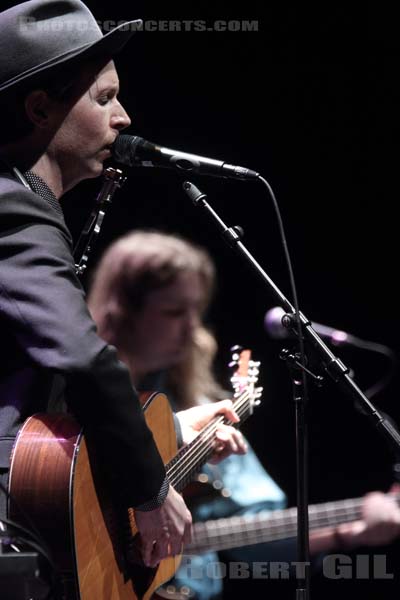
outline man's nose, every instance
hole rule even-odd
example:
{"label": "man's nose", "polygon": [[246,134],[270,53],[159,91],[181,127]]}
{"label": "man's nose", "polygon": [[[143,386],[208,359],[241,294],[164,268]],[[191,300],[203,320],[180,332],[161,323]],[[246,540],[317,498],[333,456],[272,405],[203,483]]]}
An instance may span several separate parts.
{"label": "man's nose", "polygon": [[120,131],[127,127],[131,124],[131,120],[129,116],[123,107],[119,102],[118,104],[118,109],[113,116],[111,126],[116,129]]}

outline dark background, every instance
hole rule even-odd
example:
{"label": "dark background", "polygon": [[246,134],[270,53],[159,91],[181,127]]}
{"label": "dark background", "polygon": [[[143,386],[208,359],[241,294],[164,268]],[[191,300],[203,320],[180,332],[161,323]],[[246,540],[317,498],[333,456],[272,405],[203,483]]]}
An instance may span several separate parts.
{"label": "dark background", "polygon": [[[297,284],[301,309],[308,317],[399,350],[397,289],[398,113],[398,42],[394,15],[378,4],[358,9],[331,3],[317,7],[248,1],[237,6],[212,3],[193,4],[137,2],[115,0],[111,3],[87,2],[98,19],[207,19],[209,25],[216,19],[258,19],[259,32],[145,32],[138,34],[116,61],[121,81],[120,99],[132,117],[130,132],[165,145],[260,170],[276,193],[284,221]],[[244,428],[263,463],[295,504],[295,428],[290,382],[285,365],[277,358],[282,343],[270,340],[263,329],[264,312],[277,303],[275,298],[225,245],[204,214],[190,203],[182,190],[182,177],[173,171],[125,170],[129,182],[116,194],[91,263],[92,268],[108,243],[130,229],[144,227],[176,232],[206,246],[217,263],[219,274],[218,292],[209,317],[220,342],[219,372],[224,374],[231,344],[238,343],[253,348],[254,356],[263,360],[262,381],[266,389],[262,405]],[[310,444],[310,502],[357,496],[373,489],[387,489],[391,483],[393,457],[382,438],[340,390],[327,380],[322,390],[310,385],[309,428]],[[245,232],[244,242],[283,292],[292,300],[273,205],[262,184],[195,177],[191,178],[208,196],[210,203],[230,225],[241,224]],[[363,389],[379,379],[389,366],[385,358],[353,348],[337,349],[337,354],[354,370],[357,381]],[[69,195],[64,204],[69,224],[76,235],[85,220],[100,183],[91,180]],[[400,423],[399,382],[398,376],[373,402]],[[314,597],[336,595],[355,583],[316,581]],[[359,581],[355,593],[387,595],[396,584],[373,582],[363,589]],[[257,597],[265,589],[255,586]],[[275,592],[282,595],[284,585]]]}

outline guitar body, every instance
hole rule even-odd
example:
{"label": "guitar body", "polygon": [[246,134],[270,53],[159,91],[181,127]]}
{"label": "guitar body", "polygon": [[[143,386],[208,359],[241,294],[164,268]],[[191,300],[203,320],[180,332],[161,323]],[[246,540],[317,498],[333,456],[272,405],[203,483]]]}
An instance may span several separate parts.
{"label": "guitar body", "polygon": [[[31,527],[18,512],[17,505],[28,515],[49,547],[68,590],[68,598],[76,600],[148,600],[160,585],[173,576],[180,561],[179,557],[164,559],[156,569],[150,569],[138,563],[132,565],[126,558],[127,541],[137,533],[132,509],[126,514],[118,514],[96,463],[96,456],[86,443],[85,437],[76,421],[68,415],[37,414],[28,419],[20,431],[14,448],[10,473],[10,518]],[[156,393],[146,397],[144,408],[145,419],[154,436],[157,446],[165,464],[176,455],[177,449],[173,417],[165,394]]]}
{"label": "guitar body", "polygon": [[[49,548],[61,579],[63,600],[149,600],[156,589],[173,576],[180,563],[180,557],[165,558],[155,569],[145,567],[140,558],[139,538],[132,509],[122,511],[117,509],[103,477],[93,448],[87,443],[79,425],[70,415],[37,414],[29,418],[20,430],[14,446],[9,479],[10,499],[9,513],[12,519],[30,529],[35,528]],[[167,397],[159,393],[145,393],[140,396],[146,421],[153,434],[171,484],[178,492],[183,490],[214,451],[216,431],[219,423],[231,423],[217,414],[193,440],[178,452],[173,417]],[[234,409],[241,418],[249,416],[259,401],[262,389],[255,387],[259,364],[250,360],[250,351],[244,350],[240,354],[235,351],[233,359],[238,368],[231,380],[235,389]]]}

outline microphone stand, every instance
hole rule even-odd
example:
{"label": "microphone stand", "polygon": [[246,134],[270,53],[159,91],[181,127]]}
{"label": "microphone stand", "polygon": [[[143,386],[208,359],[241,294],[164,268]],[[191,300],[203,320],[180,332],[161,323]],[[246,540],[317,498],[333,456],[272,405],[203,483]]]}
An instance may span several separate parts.
{"label": "microphone stand", "polygon": [[[298,521],[297,525],[298,539],[298,558],[301,574],[296,570],[298,585],[296,592],[296,600],[309,600],[309,540],[307,490],[308,479],[307,458],[307,431],[306,408],[303,395],[304,389],[304,367],[298,361],[296,356],[286,355],[285,358],[290,366],[294,399],[296,410],[296,444]],[[368,417],[396,453],[400,452],[400,434],[384,414],[380,414],[349,375],[349,369],[330,350],[312,327],[310,320],[300,311],[298,317],[300,321],[302,336],[310,342],[319,355],[323,367],[337,385],[354,400],[360,411]],[[239,227],[228,227],[206,200],[206,195],[190,182],[185,180],[183,188],[195,206],[204,209],[220,231],[225,242],[243,258],[264,282],[286,312],[282,319],[282,324],[293,331],[297,336],[295,309],[241,241],[243,230]],[[298,374],[299,367],[303,372],[303,379]]]}

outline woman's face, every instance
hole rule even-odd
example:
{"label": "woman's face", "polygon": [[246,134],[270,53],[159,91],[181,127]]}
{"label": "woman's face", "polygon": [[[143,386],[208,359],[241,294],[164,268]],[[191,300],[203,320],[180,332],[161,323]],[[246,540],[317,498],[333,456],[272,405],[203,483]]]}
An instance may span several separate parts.
{"label": "woman's face", "polygon": [[142,308],[132,317],[132,335],[130,339],[130,357],[142,375],[155,371],[172,367],[184,359],[191,343],[193,331],[199,324],[201,311],[204,301],[204,288],[198,274],[191,272],[181,272],[171,284],[149,293]]}

